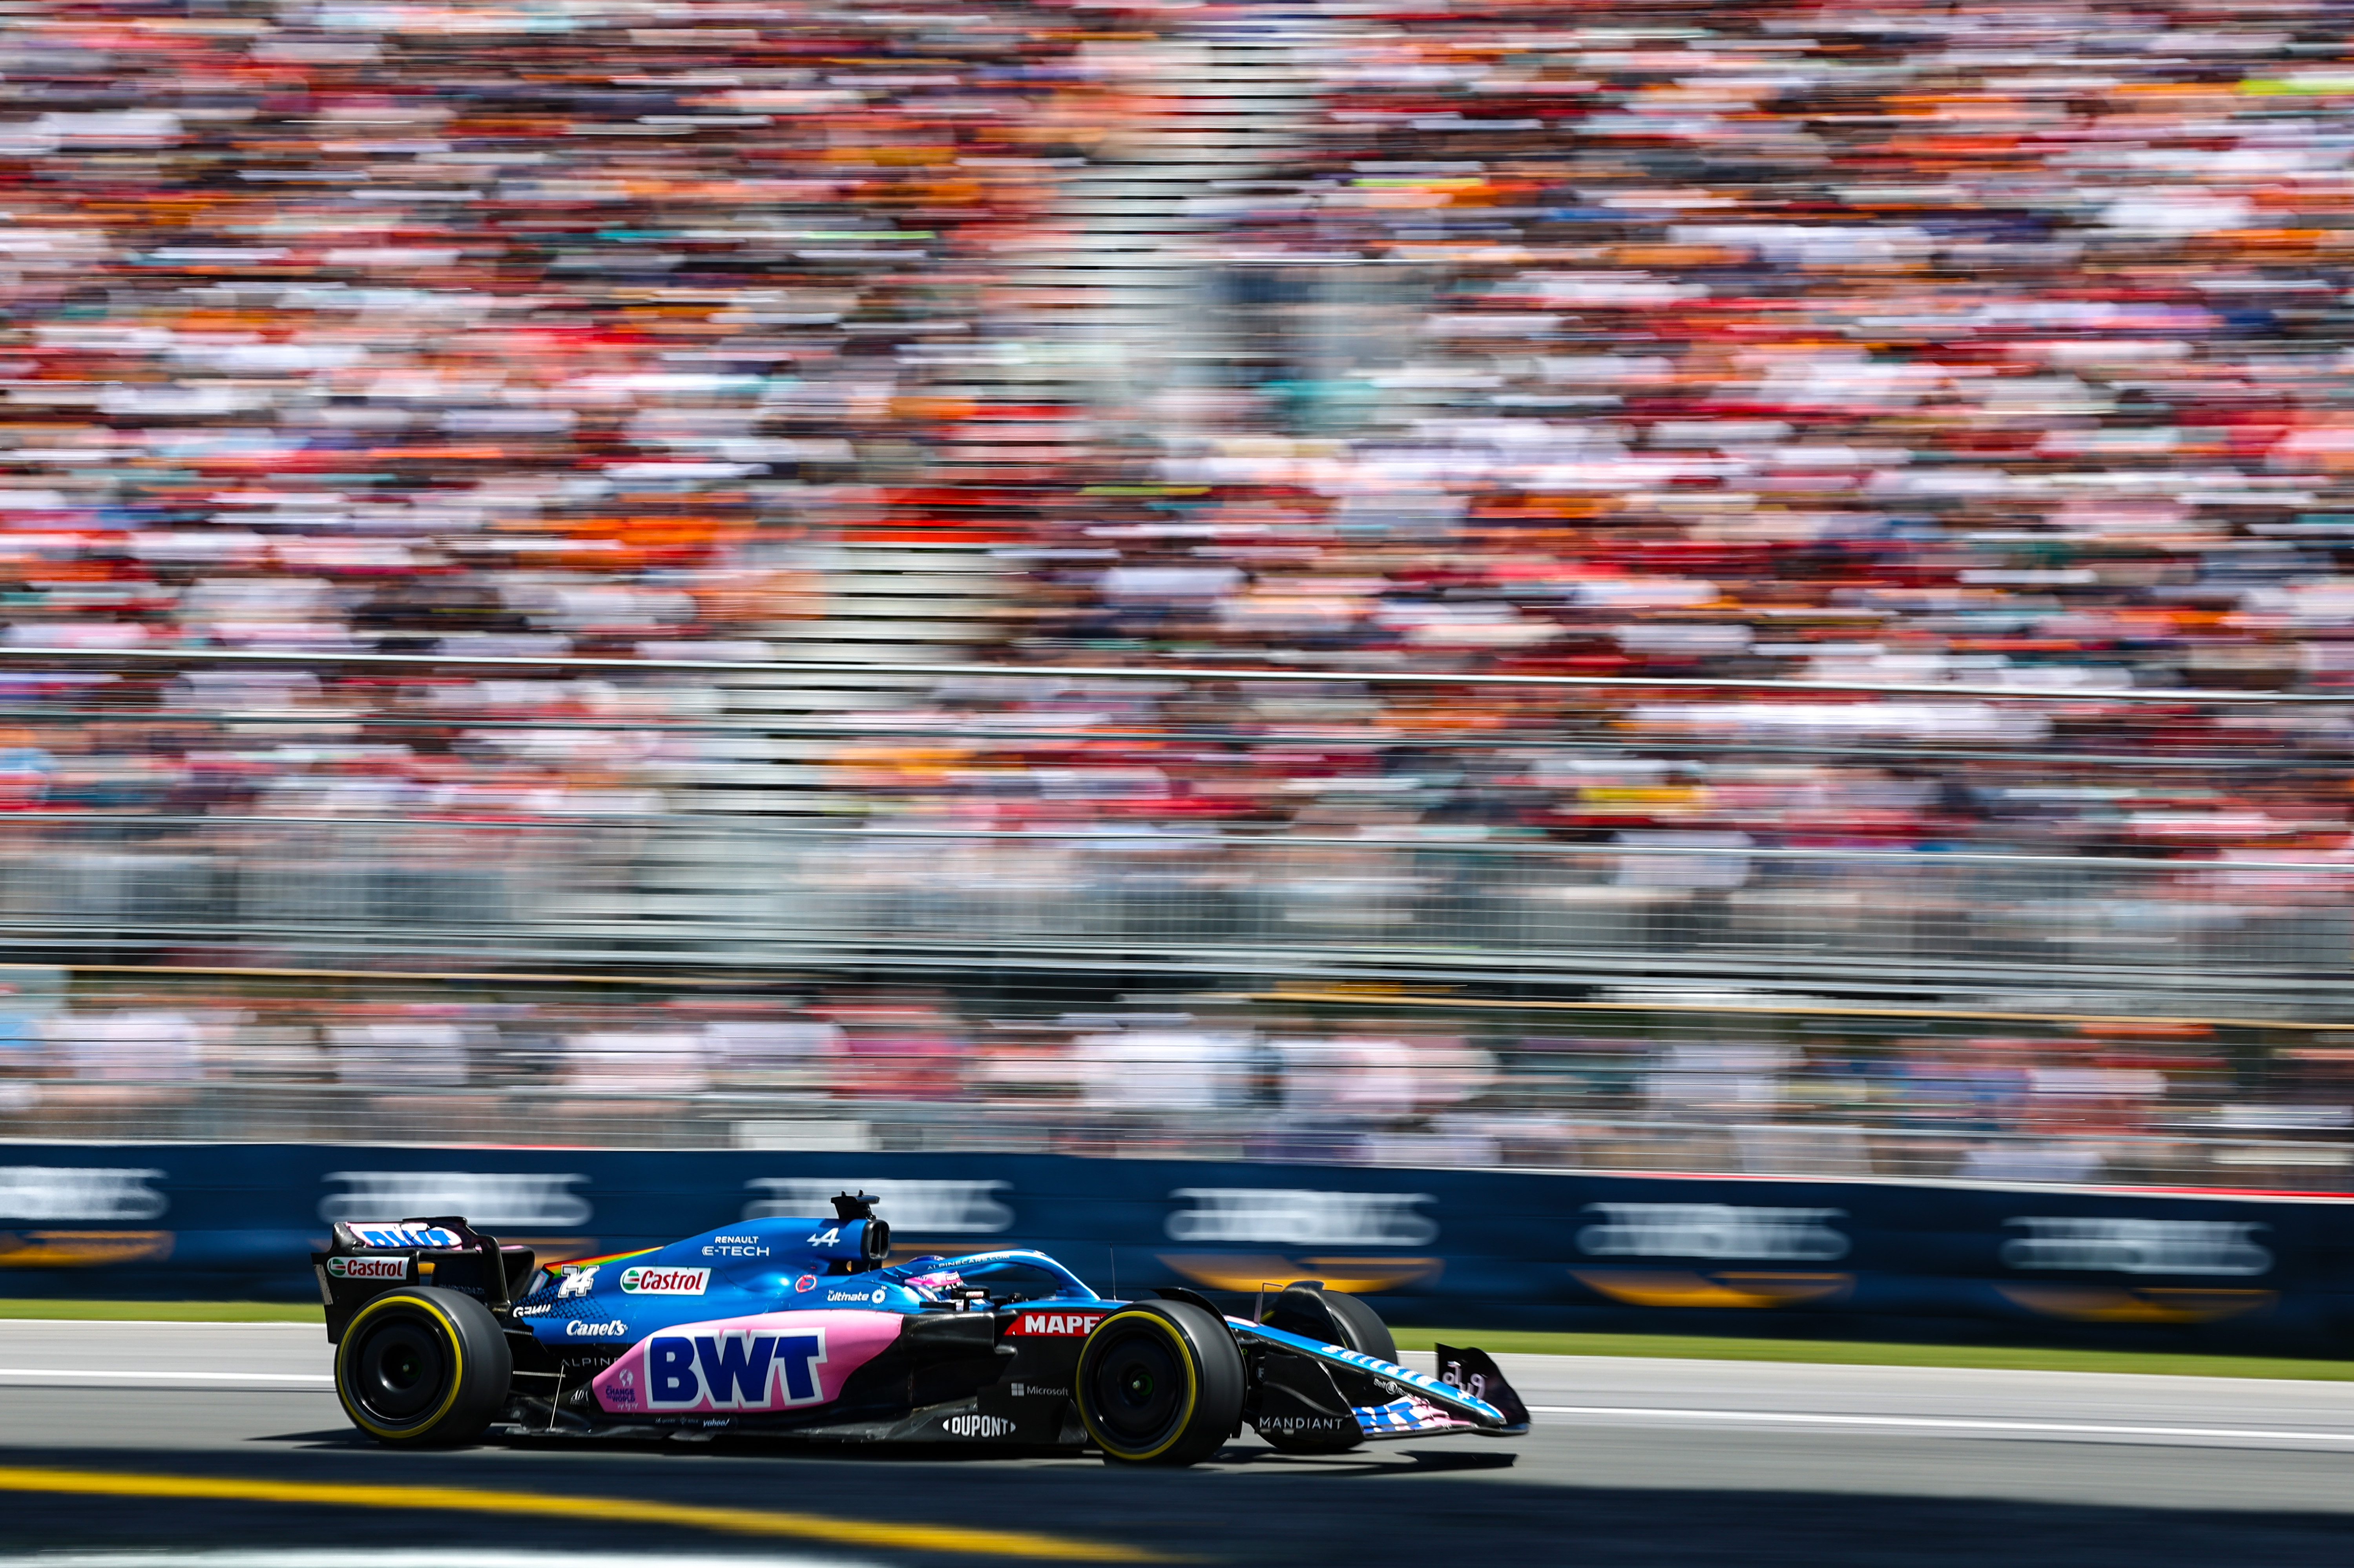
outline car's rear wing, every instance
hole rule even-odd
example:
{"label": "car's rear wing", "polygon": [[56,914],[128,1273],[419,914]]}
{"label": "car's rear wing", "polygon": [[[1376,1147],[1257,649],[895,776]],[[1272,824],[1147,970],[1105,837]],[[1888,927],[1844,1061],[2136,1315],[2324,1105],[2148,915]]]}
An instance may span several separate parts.
{"label": "car's rear wing", "polygon": [[365,1302],[384,1291],[406,1285],[432,1285],[475,1297],[500,1312],[526,1289],[536,1261],[533,1248],[501,1244],[495,1237],[474,1230],[461,1216],[440,1216],[382,1222],[338,1222],[334,1225],[327,1250],[310,1255],[321,1290],[330,1343],[339,1342],[345,1325]]}

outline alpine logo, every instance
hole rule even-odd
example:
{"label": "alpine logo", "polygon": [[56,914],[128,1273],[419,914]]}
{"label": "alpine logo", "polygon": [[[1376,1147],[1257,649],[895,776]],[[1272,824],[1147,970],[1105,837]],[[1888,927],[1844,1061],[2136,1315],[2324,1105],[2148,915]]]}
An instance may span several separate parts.
{"label": "alpine logo", "polygon": [[705,1294],[711,1274],[709,1267],[677,1268],[635,1266],[623,1270],[618,1279],[623,1293],[647,1295],[697,1296]]}
{"label": "alpine logo", "polygon": [[654,1410],[768,1410],[818,1403],[822,1397],[816,1369],[826,1361],[824,1330],[818,1328],[789,1334],[734,1328],[705,1335],[659,1335],[649,1340],[646,1351],[647,1408]]}
{"label": "alpine logo", "polygon": [[1108,1314],[1102,1311],[1082,1312],[1026,1312],[1020,1314],[1007,1331],[1009,1336],[1034,1337],[1085,1337]]}
{"label": "alpine logo", "polygon": [[408,1258],[404,1255],[386,1257],[330,1257],[325,1266],[327,1273],[334,1278],[407,1280],[408,1269]]}
{"label": "alpine logo", "polygon": [[942,1429],[952,1436],[991,1438],[1013,1436],[1018,1424],[1011,1418],[981,1414],[964,1414],[947,1417],[942,1422]]}

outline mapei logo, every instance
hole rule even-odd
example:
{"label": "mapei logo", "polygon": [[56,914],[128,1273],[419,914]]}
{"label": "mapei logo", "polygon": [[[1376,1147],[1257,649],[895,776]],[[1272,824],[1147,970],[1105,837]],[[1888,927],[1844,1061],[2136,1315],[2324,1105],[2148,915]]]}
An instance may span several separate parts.
{"label": "mapei logo", "polygon": [[624,1269],[619,1277],[620,1288],[625,1293],[643,1295],[699,1296],[705,1294],[712,1271],[707,1267],[659,1267],[640,1266]]}
{"label": "mapei logo", "polygon": [[2274,1265],[2274,1254],[2254,1241],[2253,1233],[2270,1228],[2258,1222],[2171,1221],[2133,1218],[2031,1216],[2008,1219],[2005,1224],[2026,1227],[2028,1234],[2005,1241],[2000,1253],[2005,1264],[2019,1269],[2244,1277],[2266,1274]]}
{"label": "mapei logo", "polygon": [[952,1436],[992,1438],[1013,1436],[1018,1424],[1011,1418],[981,1414],[961,1414],[944,1418],[941,1424],[943,1431]]}
{"label": "mapei logo", "polygon": [[1108,1313],[1099,1311],[1081,1312],[1025,1312],[1019,1314],[1005,1332],[1010,1337],[1083,1337],[1091,1332]]}
{"label": "mapei logo", "polygon": [[1755,1260],[1758,1261],[1826,1263],[1846,1256],[1850,1240],[1827,1222],[1846,1217],[1837,1209],[1760,1207],[1709,1204],[1606,1202],[1585,1205],[1585,1213],[1600,1213],[1604,1221],[1579,1231],[1577,1246],[1587,1255]]}
{"label": "mapei logo", "polygon": [[763,1178],[748,1181],[747,1188],[769,1194],[748,1202],[741,1216],[745,1220],[822,1214],[830,1210],[832,1197],[843,1191],[864,1192],[876,1197],[875,1213],[901,1235],[991,1234],[1008,1229],[1015,1219],[1013,1211],[992,1196],[1011,1184],[1002,1181],[874,1179],[845,1179]]}
{"label": "mapei logo", "polygon": [[165,1171],[154,1169],[0,1166],[0,1219],[25,1221],[145,1221],[161,1217],[169,1206],[167,1198],[146,1184],[164,1177]]}
{"label": "mapei logo", "polygon": [[329,1276],[336,1278],[362,1279],[407,1280],[409,1259],[405,1255],[379,1257],[330,1257],[324,1266]]}
{"label": "mapei logo", "polygon": [[650,1340],[646,1349],[647,1405],[650,1409],[769,1410],[817,1403],[822,1395],[816,1369],[827,1360],[822,1328],[789,1334],[738,1329],[692,1337],[660,1335]]}
{"label": "mapei logo", "polygon": [[348,1171],[326,1173],[325,1181],[345,1184],[349,1190],[323,1198],[318,1212],[326,1222],[352,1221],[369,1214],[459,1214],[476,1226],[500,1228],[519,1226],[555,1230],[574,1230],[587,1224],[593,1212],[589,1202],[568,1189],[588,1180],[586,1175],[461,1171]]}
{"label": "mapei logo", "polygon": [[1425,1245],[1438,1237],[1438,1224],[1416,1210],[1416,1205],[1433,1201],[1427,1193],[1374,1193],[1281,1189],[1193,1189],[1173,1190],[1170,1199],[1185,1205],[1169,1215],[1165,1228],[1172,1240],[1192,1243],[1252,1243],[1287,1245],[1405,1247]]}

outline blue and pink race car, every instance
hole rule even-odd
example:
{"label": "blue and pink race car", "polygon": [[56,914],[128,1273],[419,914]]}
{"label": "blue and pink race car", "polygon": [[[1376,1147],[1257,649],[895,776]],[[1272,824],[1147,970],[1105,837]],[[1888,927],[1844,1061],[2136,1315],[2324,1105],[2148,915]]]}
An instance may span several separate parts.
{"label": "blue and pink race car", "polygon": [[647,1437],[736,1432],[835,1441],[992,1445],[1013,1450],[1097,1450],[1108,1462],[1182,1466],[1205,1459],[1248,1425],[1278,1450],[1330,1454],[1373,1440],[1464,1433],[1514,1436],[1528,1430],[1527,1410],[1484,1352],[1438,1347],[1438,1379],[1403,1367],[1389,1330],[1361,1299],[1299,1281],[1265,1295],[1252,1319],[1229,1316],[1194,1291],[1162,1289],[1150,1300],[1106,1300],[1047,1254],[1020,1248],[887,1264],[890,1234],[866,1197],[843,1194],[830,1217],[750,1220],[642,1252],[547,1266],[453,1217],[336,1225],[327,1252],[314,1254],[341,1404],[356,1426],[388,1445],[463,1444],[490,1432]]}

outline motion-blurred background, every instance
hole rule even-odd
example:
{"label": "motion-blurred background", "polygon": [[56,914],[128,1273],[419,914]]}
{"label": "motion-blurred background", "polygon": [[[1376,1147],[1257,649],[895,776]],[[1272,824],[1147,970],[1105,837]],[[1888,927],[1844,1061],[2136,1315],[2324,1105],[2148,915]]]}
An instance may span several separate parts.
{"label": "motion-blurred background", "polygon": [[2338,1190],[2354,1177],[2354,26],[2322,0],[2226,4],[1020,4],[11,0],[0,5],[0,1135],[1062,1151],[1433,1165],[1958,1176]]}

